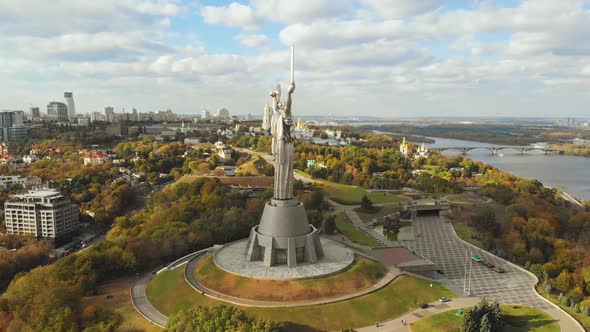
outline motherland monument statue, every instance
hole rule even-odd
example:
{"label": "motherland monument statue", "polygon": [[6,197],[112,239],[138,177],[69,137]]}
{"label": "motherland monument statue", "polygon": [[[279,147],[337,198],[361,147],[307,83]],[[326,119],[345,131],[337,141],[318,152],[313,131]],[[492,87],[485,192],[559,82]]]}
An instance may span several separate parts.
{"label": "motherland monument statue", "polygon": [[273,99],[271,125],[272,144],[271,151],[274,164],[274,190],[272,200],[265,205],[264,211],[259,225],[252,228],[246,248],[247,261],[263,261],[265,266],[281,265],[285,264],[290,267],[294,267],[301,262],[316,263],[324,254],[317,229],[309,223],[302,203],[293,198],[293,168],[294,140],[291,134],[293,124],[292,109],[292,96],[295,90],[294,71],[294,49],[292,45],[290,49],[291,63],[291,82],[287,91],[287,97],[285,101],[281,101],[281,89],[279,84],[270,92]]}

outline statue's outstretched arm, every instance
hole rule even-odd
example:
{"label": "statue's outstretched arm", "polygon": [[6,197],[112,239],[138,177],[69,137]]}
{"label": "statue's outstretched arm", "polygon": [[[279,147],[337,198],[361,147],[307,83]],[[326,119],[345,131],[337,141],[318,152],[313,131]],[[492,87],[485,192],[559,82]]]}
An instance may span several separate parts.
{"label": "statue's outstretched arm", "polygon": [[292,94],[295,90],[295,84],[293,83],[291,83],[288,89],[287,97],[285,103],[285,109],[284,116],[285,118],[290,120],[292,117],[291,111],[292,101]]}

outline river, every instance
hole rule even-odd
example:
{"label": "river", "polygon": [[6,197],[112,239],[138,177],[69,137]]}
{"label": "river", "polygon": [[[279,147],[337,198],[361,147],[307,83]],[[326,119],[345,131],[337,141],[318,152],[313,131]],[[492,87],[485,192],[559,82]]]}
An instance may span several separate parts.
{"label": "river", "polygon": [[[467,157],[489,164],[502,170],[520,177],[537,179],[546,186],[558,188],[579,198],[590,201],[590,158],[562,155],[546,155],[540,151],[530,151],[525,155],[521,155],[518,151],[509,149],[499,151],[497,155],[492,155],[489,150],[477,149],[468,152]],[[425,137],[436,141],[432,144],[426,144],[429,148],[452,147],[473,147],[506,146],[506,145],[433,137]],[[441,152],[445,155],[455,155],[461,152],[452,150]],[[420,145],[423,142],[412,142]]]}

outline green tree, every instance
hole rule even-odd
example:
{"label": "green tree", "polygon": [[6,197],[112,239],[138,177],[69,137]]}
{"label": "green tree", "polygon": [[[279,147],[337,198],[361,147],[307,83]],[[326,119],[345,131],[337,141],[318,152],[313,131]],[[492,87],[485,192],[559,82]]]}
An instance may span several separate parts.
{"label": "green tree", "polygon": [[266,332],[271,332],[280,331],[280,325],[270,321],[256,320],[248,317],[241,311],[233,307],[222,305],[221,306],[205,307],[197,306],[187,310],[182,310],[172,315],[169,320],[166,331],[171,332],[182,332],[186,331],[199,332],[221,331]]}
{"label": "green tree", "polygon": [[373,202],[366,196],[368,195],[363,195],[363,196],[361,200],[361,209],[366,210],[372,210],[373,206]]}
{"label": "green tree", "polygon": [[328,234],[334,234],[334,233],[336,229],[335,217],[334,215],[330,215],[324,220],[324,224],[323,228],[325,233]]}

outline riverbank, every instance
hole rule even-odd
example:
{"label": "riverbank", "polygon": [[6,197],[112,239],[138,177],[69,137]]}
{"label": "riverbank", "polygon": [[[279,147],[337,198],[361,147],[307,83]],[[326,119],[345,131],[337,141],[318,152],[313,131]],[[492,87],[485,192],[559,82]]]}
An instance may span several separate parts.
{"label": "riverbank", "polygon": [[[517,150],[506,149],[495,155],[491,154],[488,149],[472,149],[465,156],[471,159],[482,162],[519,177],[531,179],[536,179],[548,187],[557,189],[583,201],[590,201],[590,177],[588,177],[588,169],[590,169],[590,159],[567,155],[546,155],[542,152],[536,151],[530,151],[524,156]],[[485,148],[497,146],[486,142],[451,139],[438,137],[424,137],[436,141],[431,144],[427,144],[427,148],[468,147],[478,147]],[[447,156],[456,155],[460,152],[453,150],[446,150],[441,153]],[[399,133],[378,132],[384,134],[397,134]]]}

